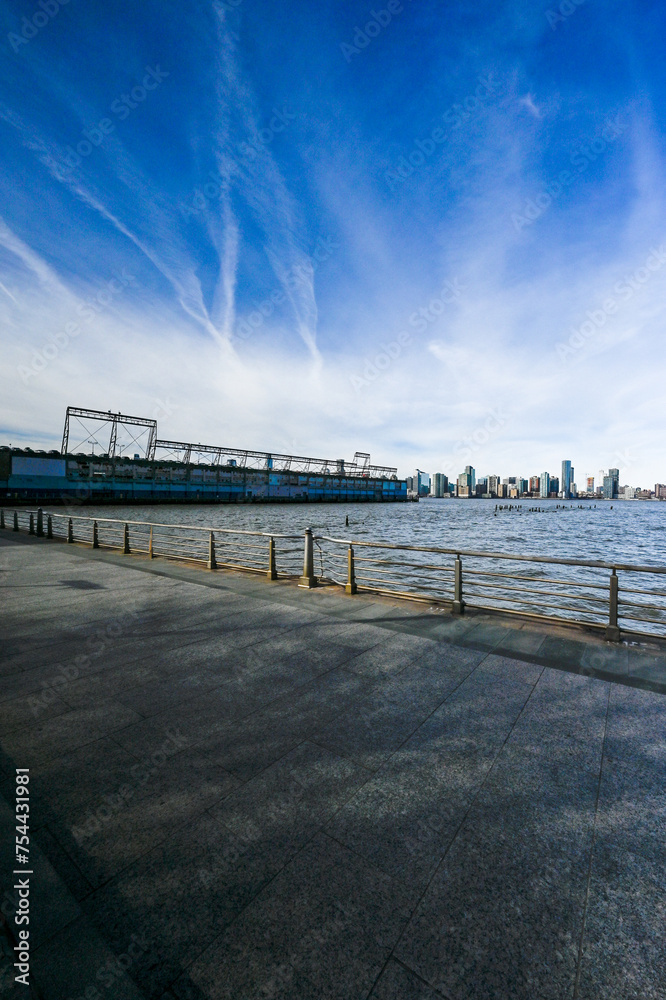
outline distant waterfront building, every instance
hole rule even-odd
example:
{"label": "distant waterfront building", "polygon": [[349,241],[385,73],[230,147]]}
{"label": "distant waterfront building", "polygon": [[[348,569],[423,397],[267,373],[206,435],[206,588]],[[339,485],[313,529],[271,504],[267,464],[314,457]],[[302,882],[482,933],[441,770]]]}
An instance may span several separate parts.
{"label": "distant waterfront building", "polygon": [[543,472],[539,478],[539,496],[542,498],[547,498],[549,494],[550,490],[550,476],[548,472]]}
{"label": "distant waterfront building", "polygon": [[457,481],[459,489],[458,494],[460,496],[474,496],[476,484],[476,476],[474,468],[468,465],[465,468],[464,472],[459,475]]}
{"label": "distant waterfront building", "polygon": [[654,490],[655,498],[660,499],[666,499],[666,484],[661,484],[657,483]]}
{"label": "distant waterfront building", "polygon": [[521,477],[517,477],[516,484],[520,495],[527,493],[529,488],[528,481]]}
{"label": "distant waterfront building", "polygon": [[561,479],[561,486],[562,496],[566,499],[571,498],[574,471],[570,460],[562,460]]}
{"label": "distant waterfront building", "polygon": [[603,477],[603,495],[604,499],[614,499],[618,497],[619,485],[619,469],[609,469],[608,475]]}
{"label": "distant waterfront building", "polygon": [[436,473],[432,476],[431,485],[431,495],[438,498],[441,498],[449,495],[449,488],[448,477],[442,473]]}
{"label": "distant waterfront building", "polygon": [[558,477],[550,477],[549,491],[550,495],[558,495],[560,491],[560,481]]}
{"label": "distant waterfront building", "polygon": [[588,476],[586,480],[586,492],[594,494],[595,490],[595,481],[593,475],[592,477]]}
{"label": "distant waterfront building", "polygon": [[532,476],[529,480],[529,492],[535,494],[539,493],[540,489],[540,476]]}
{"label": "distant waterfront building", "polygon": [[506,498],[508,494],[508,486],[504,483],[499,483],[497,489],[497,498]]}
{"label": "distant waterfront building", "polygon": [[500,484],[500,478],[496,475],[489,475],[487,482],[487,492],[492,496],[498,496],[498,487]]}
{"label": "distant waterfront building", "polygon": [[430,475],[422,470],[416,469],[414,474],[413,481],[414,481],[413,490],[418,493],[419,496],[427,496],[430,490]]}

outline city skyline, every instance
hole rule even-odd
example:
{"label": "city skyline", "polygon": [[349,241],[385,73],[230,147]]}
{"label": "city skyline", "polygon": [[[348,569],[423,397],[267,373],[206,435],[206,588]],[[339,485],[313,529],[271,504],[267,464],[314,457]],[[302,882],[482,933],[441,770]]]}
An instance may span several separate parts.
{"label": "city skyline", "polygon": [[69,403],[139,414],[162,409],[164,428],[271,452],[344,455],[367,450],[379,464],[439,469],[451,476],[463,467],[549,469],[559,475],[554,448],[575,456],[580,470],[617,467],[638,483],[659,479],[666,452],[657,419],[662,393],[666,196],[663,191],[665,110],[660,5],[625,3],[612,11],[585,1],[560,20],[523,3],[459,5],[323,3],[288,12],[262,0],[164,6],[149,0],[121,19],[108,6],[48,1],[48,10],[7,0],[0,4],[0,34],[4,44],[0,122],[6,169],[0,177],[0,325],[3,345],[1,439],[17,446],[56,447],[60,415]]}
{"label": "city skyline", "polygon": [[502,477],[496,474],[477,476],[475,468],[469,465],[451,481],[446,474],[438,472],[430,474],[418,469],[410,476],[406,476],[408,488],[422,496],[488,497],[505,498],[528,496],[546,498],[570,499],[587,496],[601,496],[605,499],[645,499],[644,494],[651,494],[660,499],[666,499],[666,485],[655,481],[653,486],[632,486],[620,482],[620,469],[610,468],[607,473],[600,469],[598,483],[594,476],[584,476],[580,487],[574,478],[574,468],[571,460],[561,460],[561,476],[552,476],[547,471],[528,477],[517,475]]}

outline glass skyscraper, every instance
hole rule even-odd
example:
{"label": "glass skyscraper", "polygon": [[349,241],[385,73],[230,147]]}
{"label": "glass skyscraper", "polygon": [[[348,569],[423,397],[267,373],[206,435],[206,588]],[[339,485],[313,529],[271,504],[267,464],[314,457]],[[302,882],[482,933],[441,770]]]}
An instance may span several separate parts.
{"label": "glass skyscraper", "polygon": [[561,485],[561,489],[564,498],[570,498],[572,493],[572,487],[574,475],[574,471],[570,460],[562,460],[562,471],[560,483]]}

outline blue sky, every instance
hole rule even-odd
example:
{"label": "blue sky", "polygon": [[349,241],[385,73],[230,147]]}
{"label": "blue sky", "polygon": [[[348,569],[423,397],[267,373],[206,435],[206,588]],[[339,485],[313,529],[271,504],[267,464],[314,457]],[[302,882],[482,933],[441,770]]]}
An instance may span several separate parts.
{"label": "blue sky", "polygon": [[67,403],[158,416],[161,436],[334,457],[368,449],[376,462],[457,474],[469,462],[481,473],[534,475],[571,457],[579,481],[603,467],[620,466],[622,482],[645,485],[666,479],[662,426],[666,260],[663,5],[655,2],[437,3],[414,0],[278,5],[265,0],[165,3],[4,0],[0,5],[1,70],[0,277],[2,440],[14,444],[57,445]]}

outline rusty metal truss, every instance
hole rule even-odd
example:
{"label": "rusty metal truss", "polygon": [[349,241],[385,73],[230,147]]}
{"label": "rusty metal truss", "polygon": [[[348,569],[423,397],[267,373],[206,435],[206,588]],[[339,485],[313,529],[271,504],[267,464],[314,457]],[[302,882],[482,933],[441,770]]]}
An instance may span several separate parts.
{"label": "rusty metal truss", "polygon": [[[119,456],[133,444],[138,447],[140,438],[148,432],[144,448],[144,458],[151,460],[174,461],[186,464],[206,463],[215,466],[227,466],[304,474],[387,479],[397,477],[397,468],[370,465],[370,453],[356,452],[351,463],[341,459],[323,459],[162,439],[157,439],[157,420],[137,417],[104,411],[67,407],[61,453],[70,453],[71,428],[74,421],[78,432],[82,429],[85,433],[79,445],[100,443],[86,425],[86,420],[96,423],[95,433],[109,426],[109,442],[107,452],[110,458]],[[118,426],[138,429],[137,435],[131,434],[132,443],[118,452]]]}

